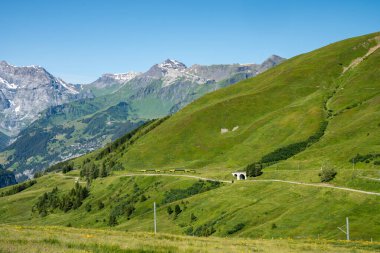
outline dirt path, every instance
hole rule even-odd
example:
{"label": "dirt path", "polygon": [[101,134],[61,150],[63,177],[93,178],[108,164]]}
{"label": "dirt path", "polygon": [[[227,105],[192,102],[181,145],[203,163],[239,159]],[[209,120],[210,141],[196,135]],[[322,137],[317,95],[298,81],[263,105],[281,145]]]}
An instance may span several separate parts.
{"label": "dirt path", "polygon": [[380,193],[367,191],[359,190],[345,187],[335,186],[327,184],[311,183],[307,183],[292,181],[283,180],[273,179],[260,179],[258,180],[248,180],[245,182],[254,182],[252,183],[259,182],[276,182],[292,184],[310,186],[324,188],[329,188],[347,191],[365,194],[369,195],[373,195],[380,196]]}
{"label": "dirt path", "polygon": [[[249,183],[272,182],[284,183],[297,185],[301,185],[315,187],[324,188],[328,188],[346,191],[364,194],[371,195],[380,196],[380,193],[360,190],[345,187],[335,186],[327,184],[315,183],[308,183],[293,181],[284,180],[276,179],[256,179],[252,180],[248,180],[240,181],[238,182]],[[232,183],[232,181],[215,179],[191,175],[175,174],[153,174],[155,173],[145,174],[133,173],[131,174],[127,174],[117,175],[114,177],[126,177],[149,176],[160,176],[179,177],[183,177],[210,181],[226,183]],[[81,183],[86,183],[79,181],[79,177],[70,176],[61,174],[58,174],[64,177],[68,178],[72,178],[76,181],[74,182],[78,181]]]}
{"label": "dirt path", "polygon": [[367,53],[364,56],[360,57],[357,58],[352,61],[349,66],[343,68],[343,72],[341,73],[345,73],[348,70],[355,67],[356,66],[361,63],[364,59],[370,55],[378,49],[380,48],[380,44],[379,42],[380,38],[378,37],[375,38],[375,39],[378,43],[378,44],[369,49]]}
{"label": "dirt path", "polygon": [[362,178],[375,181],[380,181],[380,178],[375,178],[364,176],[360,176],[360,178]]}
{"label": "dirt path", "polygon": [[[327,184],[311,183],[306,183],[294,181],[281,180],[277,179],[256,179],[254,180],[249,180],[241,181],[239,182],[250,183],[271,182],[287,183],[288,184],[302,185],[316,187],[325,188],[329,188],[346,191],[360,193],[369,195],[373,195],[380,196],[380,193],[360,190],[345,187],[335,186]],[[232,183],[232,181],[214,179],[197,176],[188,175],[162,174],[126,174],[124,175],[120,175],[120,177],[125,176],[129,177],[140,176],[167,176],[182,177],[193,178],[203,180],[215,181],[219,182],[228,183]]]}

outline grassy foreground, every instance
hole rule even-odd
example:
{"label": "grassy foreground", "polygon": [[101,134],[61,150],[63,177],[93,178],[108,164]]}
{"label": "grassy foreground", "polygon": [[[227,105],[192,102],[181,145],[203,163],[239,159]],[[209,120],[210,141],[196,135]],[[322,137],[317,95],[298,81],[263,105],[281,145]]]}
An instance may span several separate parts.
{"label": "grassy foreground", "polygon": [[375,252],[380,250],[380,243],[376,242],[370,243],[371,242],[351,241],[351,242],[331,240],[295,240],[287,239],[265,240],[218,238],[213,237],[209,238],[204,238],[180,236],[165,234],[161,234],[155,235],[151,233],[133,233],[105,230],[86,229],[55,227],[44,227],[10,226],[6,225],[0,227],[0,252],[280,252]]}

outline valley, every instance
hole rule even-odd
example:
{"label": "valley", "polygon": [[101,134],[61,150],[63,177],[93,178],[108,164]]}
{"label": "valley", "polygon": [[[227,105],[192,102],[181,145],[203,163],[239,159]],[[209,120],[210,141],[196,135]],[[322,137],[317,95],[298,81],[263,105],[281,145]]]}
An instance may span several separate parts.
{"label": "valley", "polygon": [[[76,96],[59,102],[53,95],[50,99],[51,104],[43,104],[29,105],[21,108],[39,108],[29,113],[33,119],[30,123],[22,121],[23,127],[12,128],[17,135],[10,136],[0,133],[0,140],[3,142],[0,155],[0,160],[6,169],[12,171],[20,182],[29,178],[35,173],[42,170],[55,163],[85,154],[99,148],[141,125],[144,122],[174,113],[192,101],[207,93],[256,75],[284,61],[280,56],[271,56],[261,64],[232,64],[204,66],[196,65],[189,67],[178,61],[169,59],[153,66],[146,73],[105,74],[92,83],[85,85],[72,85],[68,91],[75,91]],[[37,78],[41,82],[47,82],[45,75],[55,82],[65,83],[54,77],[44,69],[40,67],[15,67],[3,61],[4,69],[0,75],[9,80],[10,71],[13,79],[14,73],[25,71],[25,75],[15,74],[16,78],[28,84]],[[28,93],[18,89],[9,90],[6,80],[2,79],[6,88],[1,88],[7,95],[15,90],[27,97]],[[56,89],[46,84],[46,89]],[[6,101],[11,101],[12,97],[6,97]],[[9,117],[20,116],[9,113]],[[13,109],[6,108],[4,113]]]}

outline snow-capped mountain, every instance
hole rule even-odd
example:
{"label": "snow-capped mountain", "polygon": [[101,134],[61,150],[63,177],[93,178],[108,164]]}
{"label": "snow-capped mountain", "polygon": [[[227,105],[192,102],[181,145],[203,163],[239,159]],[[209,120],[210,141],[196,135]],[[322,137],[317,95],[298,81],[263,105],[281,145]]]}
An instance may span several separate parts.
{"label": "snow-capped mountain", "polygon": [[106,88],[110,86],[112,86],[116,84],[122,85],[124,83],[129,81],[137,76],[142,73],[134,72],[129,72],[125,73],[113,74],[109,73],[103,74],[103,75],[93,82],[89,84],[84,85],[91,88],[98,88],[96,89]]}
{"label": "snow-capped mountain", "polygon": [[75,86],[68,83],[59,78],[55,77],[40,66],[31,66],[19,67],[9,64],[5,61],[0,61],[0,131],[12,136],[16,135],[20,130],[38,118],[39,112],[51,106],[62,104],[66,102],[74,100],[82,96],[79,91]]}

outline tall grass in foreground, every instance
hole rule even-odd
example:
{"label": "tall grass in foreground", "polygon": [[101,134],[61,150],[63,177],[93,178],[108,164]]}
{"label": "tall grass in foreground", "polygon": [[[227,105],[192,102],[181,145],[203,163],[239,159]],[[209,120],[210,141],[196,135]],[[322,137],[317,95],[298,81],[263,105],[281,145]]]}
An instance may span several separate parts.
{"label": "tall grass in foreground", "polygon": [[164,234],[155,235],[150,233],[133,233],[104,230],[70,228],[60,227],[37,227],[0,225],[0,252],[115,252],[228,252],[277,252],[279,253],[290,252],[373,252],[380,251],[380,243],[374,243],[358,241],[351,241],[351,242],[331,240],[293,240],[289,239],[263,240],[219,238],[212,237],[208,238],[189,237]]}

